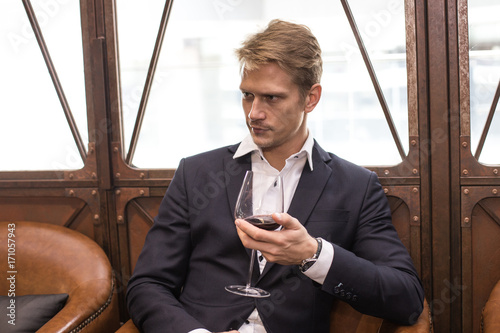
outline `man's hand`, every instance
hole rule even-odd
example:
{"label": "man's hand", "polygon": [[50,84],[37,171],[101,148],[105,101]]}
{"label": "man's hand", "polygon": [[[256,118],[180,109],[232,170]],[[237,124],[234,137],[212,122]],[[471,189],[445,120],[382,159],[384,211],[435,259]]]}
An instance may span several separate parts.
{"label": "man's hand", "polygon": [[275,213],[272,218],[283,227],[278,231],[269,231],[258,228],[247,222],[239,218],[235,222],[238,234],[244,246],[251,249],[259,250],[263,255],[267,261],[284,265],[297,265],[301,263],[303,259],[312,257],[317,250],[317,241],[312,237],[298,220],[285,213],[281,214]]}

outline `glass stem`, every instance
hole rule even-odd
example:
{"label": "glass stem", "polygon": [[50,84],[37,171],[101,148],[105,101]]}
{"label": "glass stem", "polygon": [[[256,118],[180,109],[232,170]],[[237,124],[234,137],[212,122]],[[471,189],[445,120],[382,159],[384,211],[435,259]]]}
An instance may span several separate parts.
{"label": "glass stem", "polygon": [[246,283],[246,288],[250,288],[251,287],[253,268],[255,259],[256,253],[255,255],[256,251],[253,249],[252,249],[250,261],[250,265],[249,268],[247,284]]}

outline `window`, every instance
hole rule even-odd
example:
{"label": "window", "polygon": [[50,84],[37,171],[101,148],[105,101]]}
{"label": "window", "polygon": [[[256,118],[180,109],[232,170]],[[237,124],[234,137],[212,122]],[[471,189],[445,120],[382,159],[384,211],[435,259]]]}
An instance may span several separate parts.
{"label": "window", "polygon": [[[308,25],[319,40],[323,52],[324,68],[322,101],[308,119],[310,131],[324,148],[356,163],[366,165],[393,165],[402,161],[361,54],[341,3],[327,0],[303,1],[265,0],[259,1],[229,0],[184,0],[174,1],[147,107],[132,164],[142,168],[175,168],[180,158],[214,148],[239,142],[247,133],[243,117],[239,87],[239,71],[233,51],[247,35],[265,27],[271,19],[280,18]],[[381,0],[368,2],[350,1],[352,12],[372,63],[397,131],[400,135],[404,151],[408,151],[408,117],[405,24],[405,9],[402,1]],[[117,2],[118,24],[125,141],[125,147],[129,146],[139,104],[165,1],[155,0],[145,5],[140,1]]]}
{"label": "window", "polygon": [[[0,83],[1,98],[0,127],[0,171],[76,169],[83,167],[84,162],[80,154],[65,116],[62,106],[29,21],[27,13],[21,1],[3,1],[0,5],[0,29],[3,37],[0,42],[1,67],[2,79]],[[75,1],[64,1],[32,1],[35,14],[56,71],[78,129],[83,137],[82,142],[88,143],[82,45],[79,2]]]}
{"label": "window", "polygon": [[499,164],[500,160],[497,149],[500,145],[500,117],[498,113],[498,96],[495,104],[495,94],[499,94],[500,86],[500,22],[497,15],[500,11],[500,4],[495,0],[470,0],[469,5],[469,59],[471,130],[471,147],[473,153],[479,161],[485,164]]}

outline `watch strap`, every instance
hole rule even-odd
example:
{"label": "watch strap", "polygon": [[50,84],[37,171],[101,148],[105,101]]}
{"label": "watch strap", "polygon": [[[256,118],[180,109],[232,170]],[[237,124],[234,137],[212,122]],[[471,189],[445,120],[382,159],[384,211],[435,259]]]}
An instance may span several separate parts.
{"label": "watch strap", "polygon": [[321,238],[317,237],[319,238],[315,238],[318,244],[317,250],[315,254],[312,257],[302,260],[301,264],[299,265],[299,269],[303,272],[307,271],[317,260],[321,252],[322,246],[322,242]]}

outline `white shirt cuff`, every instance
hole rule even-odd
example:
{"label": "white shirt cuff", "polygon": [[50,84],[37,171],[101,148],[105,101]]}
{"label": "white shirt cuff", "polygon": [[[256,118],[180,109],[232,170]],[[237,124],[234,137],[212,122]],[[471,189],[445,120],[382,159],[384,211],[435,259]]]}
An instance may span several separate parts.
{"label": "white shirt cuff", "polygon": [[334,249],[332,244],[322,239],[322,248],[318,259],[304,274],[311,279],[319,284],[323,284],[326,277],[331,267],[334,256]]}

